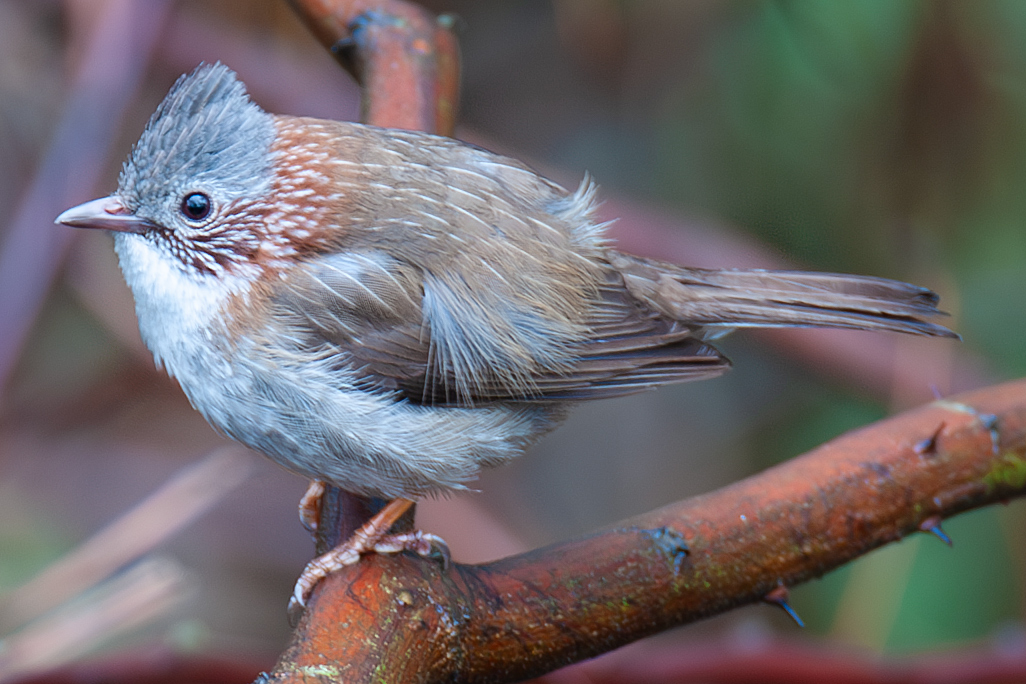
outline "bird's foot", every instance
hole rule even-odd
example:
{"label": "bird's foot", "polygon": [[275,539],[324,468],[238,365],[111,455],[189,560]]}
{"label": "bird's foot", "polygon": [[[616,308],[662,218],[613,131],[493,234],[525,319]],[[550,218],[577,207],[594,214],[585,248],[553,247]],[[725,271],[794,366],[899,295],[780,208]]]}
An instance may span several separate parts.
{"label": "bird's foot", "polygon": [[[399,553],[405,551],[412,551],[424,557],[440,558],[444,567],[448,567],[450,560],[449,550],[444,541],[435,535],[417,530],[412,532],[395,534],[387,533],[393,525],[414,503],[407,499],[397,499],[390,502],[362,526],[348,539],[338,546],[308,563],[296,583],[288,608],[290,619],[294,624],[305,608],[307,601],[317,583],[335,571],[357,562],[364,553]],[[308,495],[315,488],[312,483]],[[301,503],[301,518],[303,508]]]}
{"label": "bird's foot", "polygon": [[373,552],[381,554],[391,554],[411,551],[423,557],[437,559],[445,570],[451,565],[451,554],[445,541],[436,535],[418,530],[411,532],[383,536],[373,547]]}
{"label": "bird's foot", "polygon": [[315,536],[320,522],[320,513],[321,501],[326,489],[326,485],[325,481],[313,478],[299,503],[298,510],[300,521],[304,527],[310,534]]}

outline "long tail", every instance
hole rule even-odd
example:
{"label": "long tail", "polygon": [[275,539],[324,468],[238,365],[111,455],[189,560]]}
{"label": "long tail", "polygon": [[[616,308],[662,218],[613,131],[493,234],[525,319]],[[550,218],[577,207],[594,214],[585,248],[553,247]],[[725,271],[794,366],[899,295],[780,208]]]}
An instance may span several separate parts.
{"label": "long tail", "polygon": [[617,252],[611,259],[633,295],[667,316],[695,326],[732,328],[739,327],[826,327],[892,331],[920,335],[958,338],[957,334],[944,327],[922,319],[943,315],[937,308],[939,296],[928,289],[892,280],[865,276],[788,271],[744,270],[710,270],[681,267]]}

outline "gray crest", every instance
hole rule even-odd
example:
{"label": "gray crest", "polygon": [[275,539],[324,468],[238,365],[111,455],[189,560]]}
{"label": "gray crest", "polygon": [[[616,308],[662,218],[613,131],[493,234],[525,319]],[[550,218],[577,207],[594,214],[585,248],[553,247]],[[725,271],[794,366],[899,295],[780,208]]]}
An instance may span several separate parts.
{"label": "gray crest", "polygon": [[203,190],[222,200],[261,193],[267,189],[270,161],[269,149],[275,135],[272,118],[249,99],[244,85],[232,70],[220,63],[201,65],[191,73],[180,77],[151,118],[121,172],[118,194],[129,208],[166,224],[159,215],[168,209],[168,198],[176,205],[182,191]]}

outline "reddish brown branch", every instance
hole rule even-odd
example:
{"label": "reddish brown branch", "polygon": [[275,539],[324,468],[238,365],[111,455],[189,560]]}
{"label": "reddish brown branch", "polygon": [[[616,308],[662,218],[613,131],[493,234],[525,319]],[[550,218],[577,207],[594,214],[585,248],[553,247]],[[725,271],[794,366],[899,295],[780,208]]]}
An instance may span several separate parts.
{"label": "reddish brown branch", "polygon": [[274,681],[507,682],[518,681],[597,654],[658,631],[759,600],[782,582],[788,586],[814,578],[875,548],[918,530],[924,521],[1018,496],[1026,490],[1026,379],[934,403],[845,435],[803,456],[712,493],[689,499],[588,536],[482,566],[457,566],[447,569],[421,558],[372,556],[321,583],[283,658],[270,677]]}
{"label": "reddish brown branch", "polygon": [[290,0],[296,11],[320,42],[338,56],[360,82],[364,91],[362,120],[378,126],[419,130],[446,135],[452,135],[458,98],[459,64],[458,47],[452,33],[430,13],[414,4],[397,0]]}

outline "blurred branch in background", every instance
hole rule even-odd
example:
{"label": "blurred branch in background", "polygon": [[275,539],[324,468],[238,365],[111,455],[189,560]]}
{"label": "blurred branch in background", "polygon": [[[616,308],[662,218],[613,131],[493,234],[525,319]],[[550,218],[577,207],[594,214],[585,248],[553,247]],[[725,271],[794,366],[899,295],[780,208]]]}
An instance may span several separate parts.
{"label": "blurred branch in background", "polygon": [[354,75],[363,88],[361,121],[374,125],[452,135],[459,97],[459,55],[456,41],[445,21],[414,3],[401,0],[288,0],[313,35]]}
{"label": "blurred branch in background", "polygon": [[0,683],[34,672],[52,669],[72,661],[122,633],[140,627],[167,612],[190,595],[184,569],[170,559],[143,558],[219,502],[248,476],[252,459],[241,447],[224,447],[195,464],[188,466],[130,511],[20,587],[0,597],[0,634],[8,634],[0,639]]}
{"label": "blurred branch in background", "polygon": [[118,574],[90,588],[74,602],[63,605],[0,641],[0,682],[18,681],[39,673],[50,672],[90,654],[99,647],[142,627],[185,603],[195,593],[196,587],[188,582],[188,575],[180,565],[168,558],[146,557]]}
{"label": "blurred branch in background", "polygon": [[2,236],[0,244],[0,334],[0,396],[25,341],[55,277],[74,234],[65,228],[53,225],[53,218],[65,208],[93,197],[106,168],[106,162],[124,114],[137,93],[171,4],[170,0],[69,0],[69,5],[80,10],[68,12],[77,21],[73,28],[78,50],[72,53],[71,85],[60,120],[33,181]]}
{"label": "blurred branch in background", "polygon": [[822,641],[803,644],[742,628],[728,638],[716,640],[695,640],[670,647],[641,643],[579,665],[530,681],[540,684],[825,684],[1010,684],[1026,680],[1026,657],[1021,646],[1004,644],[997,639],[986,646],[913,656],[883,658]]}
{"label": "blurred branch in background", "polygon": [[247,478],[250,458],[243,448],[225,447],[183,470],[131,510],[56,563],[34,577],[31,581],[0,598],[0,630],[7,631],[43,614],[159,546],[203,514]]}

